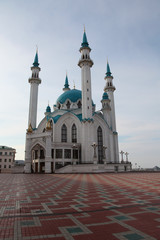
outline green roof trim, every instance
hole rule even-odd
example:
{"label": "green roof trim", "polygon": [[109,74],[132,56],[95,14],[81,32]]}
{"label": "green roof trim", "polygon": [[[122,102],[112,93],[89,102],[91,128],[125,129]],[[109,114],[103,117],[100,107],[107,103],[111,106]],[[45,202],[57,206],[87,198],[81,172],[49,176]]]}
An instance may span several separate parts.
{"label": "green roof trim", "polygon": [[64,116],[62,115],[58,115],[54,117],[52,117],[52,118],[54,122],[55,124],[61,116]]}
{"label": "green roof trim", "polygon": [[88,40],[87,42],[87,37],[85,31],[84,31],[82,44],[80,45],[83,47],[89,47]]}
{"label": "green roof trim", "polygon": [[81,122],[82,120],[82,114],[76,114],[76,116]]}
{"label": "green roof trim", "polygon": [[94,122],[93,118],[85,118],[81,120],[83,121],[81,122]]}
{"label": "green roof trim", "polygon": [[38,59],[38,52],[36,52],[36,53],[33,65],[34,67],[38,67],[39,66]]}
{"label": "green roof trim", "polygon": [[107,63],[107,70],[106,74],[107,78],[109,76],[111,76],[110,66],[109,65],[108,60]]}

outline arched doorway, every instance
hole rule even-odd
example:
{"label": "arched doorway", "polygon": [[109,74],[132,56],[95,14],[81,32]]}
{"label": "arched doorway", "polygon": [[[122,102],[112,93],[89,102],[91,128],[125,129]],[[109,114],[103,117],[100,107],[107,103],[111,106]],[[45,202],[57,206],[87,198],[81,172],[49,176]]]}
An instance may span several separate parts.
{"label": "arched doorway", "polygon": [[37,173],[44,173],[45,171],[45,150],[40,144],[36,144],[32,149],[32,172]]}

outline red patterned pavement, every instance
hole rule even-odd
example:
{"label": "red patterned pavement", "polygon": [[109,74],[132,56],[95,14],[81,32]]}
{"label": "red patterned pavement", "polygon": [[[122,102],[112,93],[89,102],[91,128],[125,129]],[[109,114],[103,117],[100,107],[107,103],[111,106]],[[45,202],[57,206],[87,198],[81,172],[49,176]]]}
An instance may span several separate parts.
{"label": "red patterned pavement", "polygon": [[151,240],[160,239],[160,173],[122,173],[108,174],[39,174],[35,175],[31,174],[0,174],[0,239],[13,240],[51,239],[56,240],[115,240],[119,239],[124,240],[139,240],[144,239]]}

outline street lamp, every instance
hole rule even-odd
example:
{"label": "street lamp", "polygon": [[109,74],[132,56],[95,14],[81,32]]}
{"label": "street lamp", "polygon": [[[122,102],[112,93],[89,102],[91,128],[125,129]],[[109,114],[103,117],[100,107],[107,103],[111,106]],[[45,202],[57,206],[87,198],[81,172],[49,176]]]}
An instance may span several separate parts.
{"label": "street lamp", "polygon": [[94,141],[92,145],[91,145],[93,148],[94,152],[93,159],[93,163],[96,164],[97,164],[97,158],[96,151],[97,145]]}
{"label": "street lamp", "polygon": [[126,163],[128,163],[128,157],[129,153],[127,152],[125,153],[126,159]]}
{"label": "street lamp", "polygon": [[76,164],[75,151],[77,148],[76,144],[73,144],[72,148],[73,150],[73,164],[75,165]]}
{"label": "street lamp", "polygon": [[124,153],[121,149],[120,155],[121,153],[121,162],[123,163],[124,162],[123,155]]}

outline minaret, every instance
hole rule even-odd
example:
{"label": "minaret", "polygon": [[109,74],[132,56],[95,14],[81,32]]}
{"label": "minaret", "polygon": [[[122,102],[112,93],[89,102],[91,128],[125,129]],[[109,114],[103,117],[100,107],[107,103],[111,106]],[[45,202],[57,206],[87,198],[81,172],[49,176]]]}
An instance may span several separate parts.
{"label": "minaret", "polygon": [[92,100],[91,83],[91,75],[90,68],[92,67],[93,63],[93,62],[90,58],[90,52],[91,50],[88,43],[86,33],[84,29],[83,40],[80,50],[81,55],[81,59],[79,60],[78,65],[81,69],[81,75],[82,93],[82,119],[91,119],[92,117]]}
{"label": "minaret", "polygon": [[111,74],[110,67],[108,61],[107,62],[107,70],[106,75],[104,79],[106,80],[106,85],[104,89],[104,91],[108,94],[110,101],[110,105],[111,109],[110,113],[111,117],[110,127],[113,133],[112,137],[110,137],[111,145],[111,152],[112,150],[111,157],[111,161],[115,162],[119,162],[119,155],[118,138],[118,134],[116,130],[116,122],[115,111],[114,96],[114,92],[116,89],[113,84],[113,76]]}
{"label": "minaret", "polygon": [[104,89],[105,93],[106,91],[108,95],[110,100],[111,112],[111,127],[113,132],[116,132],[116,128],[115,113],[114,95],[114,92],[116,88],[114,87],[112,82],[113,78],[111,74],[109,64],[107,60],[107,70],[106,75],[104,79],[106,80],[106,85]]}
{"label": "minaret", "polygon": [[38,86],[41,82],[41,79],[39,77],[39,73],[41,69],[39,68],[38,57],[38,51],[36,51],[36,53],[33,65],[31,68],[32,72],[32,74],[31,78],[29,78],[28,82],[29,82],[31,86],[30,89],[30,96],[29,111],[28,126],[30,126],[31,124],[32,129],[36,128],[37,115],[37,111],[38,93]]}
{"label": "minaret", "polygon": [[92,163],[93,161],[93,151],[91,145],[97,140],[93,139],[93,129],[92,108],[92,102],[91,81],[91,73],[90,68],[92,67],[93,63],[93,62],[90,58],[90,52],[91,50],[88,43],[86,33],[84,29],[83,39],[80,50],[81,56],[80,61],[79,59],[78,65],[81,69],[81,78],[82,98],[82,138],[81,153],[82,163],[88,163],[88,162]]}

